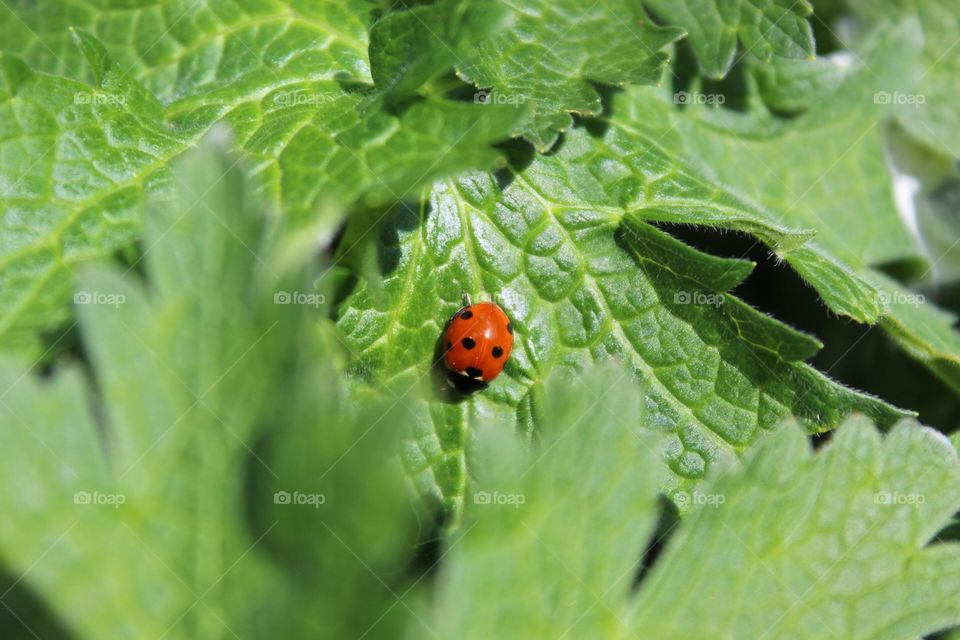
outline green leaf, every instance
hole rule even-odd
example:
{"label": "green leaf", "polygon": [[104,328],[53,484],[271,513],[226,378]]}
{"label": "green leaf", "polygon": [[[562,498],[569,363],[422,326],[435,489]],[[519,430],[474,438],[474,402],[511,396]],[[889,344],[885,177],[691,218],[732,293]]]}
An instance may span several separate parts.
{"label": "green leaf", "polygon": [[831,99],[833,94],[841,85],[849,70],[841,61],[839,56],[832,57],[822,57],[812,60],[775,59],[767,63],[758,62],[751,58],[748,63],[751,72],[756,80],[758,92],[765,104],[772,109],[784,112],[800,112],[816,106],[819,102]]}
{"label": "green leaf", "polygon": [[370,52],[371,72],[376,85],[394,95],[405,96],[414,92],[422,85],[442,73],[450,70],[464,57],[469,56],[469,50],[488,37],[497,29],[503,29],[507,16],[507,6],[491,0],[443,0],[434,4],[391,13],[373,25],[370,32]]}
{"label": "green leaf", "polygon": [[[743,470],[719,481],[702,495],[725,499],[716,509],[706,503],[683,525],[639,591],[629,613],[630,627],[656,637],[689,637],[706,623],[674,605],[680,597],[710,603],[709,623],[719,637],[776,637],[915,638],[960,622],[955,604],[960,594],[960,556],[956,543],[938,543],[936,535],[960,504],[960,467],[955,453],[942,436],[914,423],[904,422],[882,440],[866,419],[858,418],[841,427],[826,449],[812,455],[807,441],[796,428],[783,429],[761,448]],[[743,615],[746,593],[752,615]]]}
{"label": "green leaf", "polygon": [[956,314],[942,310],[927,302],[923,294],[918,294],[903,287],[894,281],[878,274],[875,278],[882,289],[882,299],[885,303],[887,312],[880,324],[887,332],[906,352],[924,364],[956,391],[960,394],[960,335],[956,328],[957,319]]}
{"label": "green leaf", "polygon": [[485,90],[484,101],[493,104],[523,104],[530,108],[530,117],[520,131],[541,151],[551,148],[560,133],[573,125],[571,113],[595,115],[601,112],[600,96],[591,84],[623,85],[629,83],[651,84],[659,82],[669,58],[665,48],[684,34],[680,29],[658,27],[651,22],[637,2],[615,0],[591,5],[571,0],[525,0],[512,4],[509,22],[485,41],[476,43],[474,51],[461,57],[455,67],[462,78]]}
{"label": "green leaf", "polygon": [[[256,190],[267,207],[286,215],[307,218],[331,202],[350,203],[360,199],[373,206],[415,197],[421,184],[468,169],[497,166],[501,155],[489,145],[508,137],[524,117],[524,111],[508,105],[478,105],[422,95],[402,106],[387,104],[383,91],[372,86],[365,59],[365,31],[356,29],[367,8],[323,4],[301,13],[276,3],[252,3],[246,15],[237,7],[221,16],[195,4],[171,6],[170,28],[150,50],[134,52],[115,44],[109,51],[92,36],[77,30],[73,36],[91,74],[93,85],[35,72],[17,58],[0,55],[0,212],[0,344],[30,352],[36,333],[68,321],[66,304],[77,264],[124,249],[138,237],[145,198],[161,196],[170,189],[169,163],[194,145],[218,122],[231,126],[235,143],[255,168]],[[129,40],[129,25],[96,21],[97,35]],[[59,24],[41,4],[24,11],[23,21]],[[150,23],[153,5],[124,15],[136,24]],[[324,22],[353,10],[349,23]]]}
{"label": "green leaf", "polygon": [[[902,414],[880,401],[839,386],[801,362],[819,349],[819,342],[743,304],[727,291],[749,274],[752,263],[704,255],[640,220],[651,210],[659,220],[669,212],[702,211],[718,215],[737,206],[744,225],[778,238],[779,228],[762,222],[758,211],[723,188],[679,167],[669,155],[646,143],[625,152],[611,132],[610,146],[576,129],[557,153],[536,159],[503,190],[487,174],[437,184],[428,205],[396,214],[381,238],[384,275],[382,302],[363,283],[341,308],[339,323],[364,374],[387,385],[401,379],[411,388],[437,368],[437,345],[446,319],[460,306],[463,290],[477,299],[495,296],[514,322],[517,343],[504,372],[487,390],[468,399],[440,394],[431,404],[432,427],[421,431],[406,451],[405,462],[421,491],[435,496],[456,514],[465,488],[465,435],[474,419],[493,416],[514,421],[526,433],[541,428],[542,380],[556,367],[579,369],[594,361],[621,360],[646,388],[650,428],[668,433],[669,489],[694,486],[715,464],[747,449],[757,436],[791,414],[799,415],[813,432],[836,426],[848,411],[862,411],[888,424]],[[804,236],[784,234],[779,238],[790,247]]]}
{"label": "green leaf", "polygon": [[873,95],[880,87],[909,76],[915,68],[921,35],[911,22],[876,34],[863,58],[828,99],[786,122],[754,109],[742,113],[692,104],[680,110],[664,93],[646,88],[634,88],[614,103],[612,125],[637,138],[651,138],[671,153],[680,154],[683,165],[706,167],[722,182],[762,206],[767,218],[791,228],[816,230],[816,239],[806,246],[855,268],[899,261],[922,261],[921,251],[900,217],[892,197],[889,172],[884,160],[881,122],[887,114],[884,106],[874,104]]}
{"label": "green leaf", "polygon": [[[552,379],[547,387],[548,396],[557,400],[547,405],[542,447],[528,451],[508,432],[493,430],[481,436],[477,468],[479,476],[472,488],[462,533],[448,541],[447,559],[440,575],[438,608],[432,625],[439,637],[510,638],[610,637],[623,602],[631,588],[634,571],[630,559],[640,550],[656,524],[655,496],[663,470],[656,451],[656,438],[623,419],[643,412],[642,389],[631,384],[624,372],[610,367],[578,380]],[[608,534],[603,545],[583,543],[591,538]]]}
{"label": "green leaf", "polygon": [[359,80],[368,80],[367,29],[373,5],[365,0],[321,0],[312,2],[257,0],[241,2],[199,3],[188,0],[167,0],[161,3],[133,0],[110,9],[90,0],[77,0],[66,5],[50,1],[13,0],[0,6],[0,49],[24,58],[33,69],[86,83],[93,80],[93,72],[80,61],[70,40],[70,29],[87,31],[103,44],[119,70],[141,83],[165,105],[182,98],[232,88],[238,96],[257,86],[277,86],[297,80],[332,79],[339,74]]}
{"label": "green leaf", "polygon": [[725,76],[735,62],[738,38],[746,50],[740,57],[750,54],[764,61],[770,61],[775,58],[813,58],[815,51],[813,33],[808,19],[814,8],[805,0],[644,0],[644,4],[669,24],[683,27],[689,34],[690,42],[697,56],[701,70],[709,77],[718,78]]}
{"label": "green leaf", "polygon": [[[892,85],[915,72],[921,35],[914,20],[873,33],[863,59],[828,100],[786,123],[752,112],[744,114],[721,113],[695,105],[678,110],[664,94],[648,88],[635,88],[617,99],[606,139],[623,153],[656,145],[690,171],[697,167],[734,192],[750,197],[758,223],[783,224],[789,228],[817,230],[815,238],[798,247],[773,247],[818,293],[832,311],[872,325],[880,319],[893,338],[954,388],[960,389],[956,363],[960,360],[960,339],[951,316],[932,308],[925,300],[877,272],[882,265],[897,264],[914,273],[925,273],[931,262],[895,204],[884,156],[883,121],[889,114],[886,105],[876,104],[873,97],[878,88]],[[728,217],[685,211],[673,221],[714,224],[742,230],[740,222],[723,222]],[[753,232],[769,245],[770,239]],[[637,167],[635,175],[647,168]]]}
{"label": "green leaf", "polygon": [[955,45],[960,36],[960,6],[949,0],[930,0],[902,2],[893,2],[889,0],[867,2],[857,0],[851,3],[854,11],[869,27],[900,22],[904,20],[918,20],[923,31],[923,55],[920,69],[907,82],[887,85],[877,97],[891,105],[897,119],[910,134],[934,150],[954,158],[960,157],[960,117],[956,108],[956,97],[960,89],[960,52]]}
{"label": "green leaf", "polygon": [[[276,276],[278,247],[264,241],[261,215],[232,159],[207,152],[189,157],[179,170],[177,206],[160,207],[147,218],[147,287],[124,274],[100,269],[84,273],[76,299],[98,393],[74,366],[59,367],[47,381],[7,362],[0,369],[1,485],[0,558],[79,638],[140,637],[355,637],[366,632],[393,638],[405,622],[390,587],[376,572],[398,574],[411,541],[413,516],[399,465],[392,461],[407,412],[402,404],[349,395],[302,304],[274,305],[278,286],[295,286],[299,280]],[[302,570],[304,558],[327,573]],[[393,535],[386,541],[381,534],[387,522]],[[301,608],[317,615],[297,615]]]}
{"label": "green leaf", "polygon": [[[663,638],[699,637],[707,627],[715,638],[818,637],[912,639],[959,622],[955,603],[960,595],[960,553],[955,543],[936,543],[936,534],[960,505],[960,463],[945,438],[914,423],[903,423],[883,439],[863,417],[845,423],[827,446],[814,454],[801,430],[789,424],[760,445],[744,466],[685,496],[694,511],[676,526],[662,554],[634,591],[629,588],[653,527],[656,465],[639,437],[619,420],[631,394],[616,379],[603,376],[597,381],[550,389],[562,395],[561,410],[551,414],[549,434],[529,455],[509,454],[511,464],[498,463],[496,455],[483,459],[463,533],[447,540],[446,564],[440,575],[440,599],[432,611],[437,627],[468,638],[591,637],[601,638],[640,637]],[[590,466],[585,482],[570,469]],[[630,454],[643,463],[625,464]]]}
{"label": "green leaf", "polygon": [[[960,88],[957,79],[960,68],[960,52],[955,45],[960,38],[960,8],[954,3],[934,0],[930,2],[857,2],[851,3],[856,16],[850,22],[857,27],[850,38],[857,47],[862,46],[863,33],[893,23],[913,21],[919,24],[923,39],[922,55],[914,73],[900,82],[886,84],[874,96],[875,100],[884,102],[895,125],[888,128],[886,141],[889,155],[898,172],[897,185],[907,217],[912,221],[930,259],[930,267],[922,276],[939,284],[956,282],[960,255],[954,241],[957,234],[957,202],[960,179],[956,159],[960,157],[960,119],[957,115],[956,96]],[[913,332],[923,332],[922,327]]]}
{"label": "green leaf", "polygon": [[101,77],[100,83],[94,87],[34,73],[15,58],[0,56],[0,128],[0,154],[4,159],[0,169],[0,232],[0,333],[7,343],[28,340],[35,329],[66,320],[66,294],[72,287],[72,273],[77,263],[108,254],[135,239],[147,190],[162,194],[170,182],[163,165],[189,142],[183,133],[162,123],[162,106],[138,85],[127,80],[108,65],[99,47],[88,39],[81,39],[83,49]]}

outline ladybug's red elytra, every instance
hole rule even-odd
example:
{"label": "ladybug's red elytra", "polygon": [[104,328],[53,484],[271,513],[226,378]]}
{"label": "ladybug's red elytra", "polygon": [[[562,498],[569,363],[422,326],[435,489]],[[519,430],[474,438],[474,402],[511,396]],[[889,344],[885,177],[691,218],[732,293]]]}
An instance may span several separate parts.
{"label": "ladybug's red elytra", "polygon": [[451,371],[471,379],[489,383],[500,374],[511,353],[514,340],[512,324],[503,310],[495,302],[480,302],[472,305],[467,299],[467,304],[458,310],[451,319],[444,335],[444,359],[446,367]]}

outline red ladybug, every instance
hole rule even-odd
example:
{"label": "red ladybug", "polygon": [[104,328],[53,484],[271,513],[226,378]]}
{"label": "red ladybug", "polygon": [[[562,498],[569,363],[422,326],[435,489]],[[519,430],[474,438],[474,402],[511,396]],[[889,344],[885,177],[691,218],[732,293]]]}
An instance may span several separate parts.
{"label": "red ladybug", "polygon": [[512,324],[502,309],[494,302],[482,302],[471,305],[467,299],[467,305],[458,310],[450,320],[444,336],[445,348],[444,359],[446,366],[450,371],[470,379],[485,382],[491,381],[499,375],[511,353],[514,339]]}

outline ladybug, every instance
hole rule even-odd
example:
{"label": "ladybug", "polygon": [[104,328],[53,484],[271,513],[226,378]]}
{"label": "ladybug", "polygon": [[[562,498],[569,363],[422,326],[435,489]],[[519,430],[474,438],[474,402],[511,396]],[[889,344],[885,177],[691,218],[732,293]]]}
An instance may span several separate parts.
{"label": "ladybug", "polygon": [[514,340],[512,323],[500,306],[493,302],[480,302],[472,305],[466,298],[466,305],[458,310],[450,319],[443,338],[445,347],[444,360],[446,367],[459,378],[466,378],[472,381],[486,383],[491,381],[499,375],[511,353]]}

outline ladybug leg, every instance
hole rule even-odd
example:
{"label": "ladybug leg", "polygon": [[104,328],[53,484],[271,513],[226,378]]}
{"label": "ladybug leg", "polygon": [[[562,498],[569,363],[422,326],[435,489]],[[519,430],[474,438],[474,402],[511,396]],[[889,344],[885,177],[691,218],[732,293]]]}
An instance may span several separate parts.
{"label": "ladybug leg", "polygon": [[464,304],[464,306],[471,306],[472,304],[469,294],[465,290],[461,290],[462,297]]}

